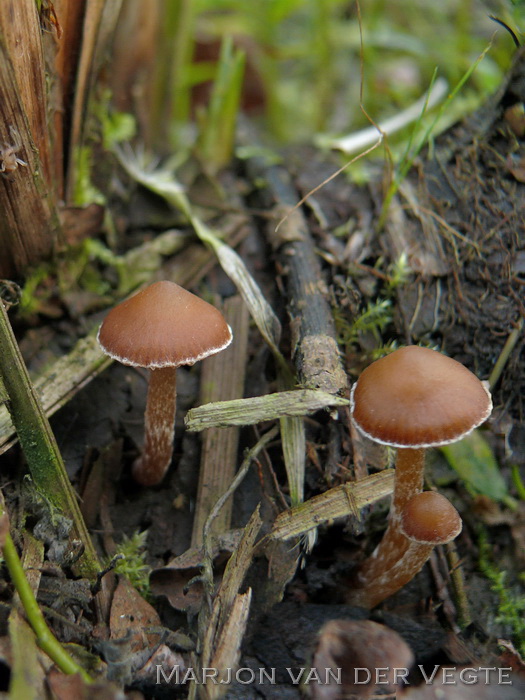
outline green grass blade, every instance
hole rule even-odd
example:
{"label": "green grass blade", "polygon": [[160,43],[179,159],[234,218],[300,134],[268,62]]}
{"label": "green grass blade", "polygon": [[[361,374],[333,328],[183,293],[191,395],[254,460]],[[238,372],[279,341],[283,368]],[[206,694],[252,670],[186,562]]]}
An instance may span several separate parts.
{"label": "green grass blade", "polygon": [[236,121],[239,108],[244,71],[245,55],[243,51],[234,48],[232,40],[228,37],[222,43],[217,75],[213,88],[209,105],[205,113],[200,119],[200,131],[197,143],[197,153],[200,157],[206,171],[213,175],[229,162],[233,151]]}

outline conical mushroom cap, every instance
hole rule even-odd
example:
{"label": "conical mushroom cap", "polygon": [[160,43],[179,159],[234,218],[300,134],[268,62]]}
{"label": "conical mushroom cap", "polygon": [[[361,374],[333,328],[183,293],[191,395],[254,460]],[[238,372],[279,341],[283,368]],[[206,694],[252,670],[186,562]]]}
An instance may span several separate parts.
{"label": "conical mushroom cap", "polygon": [[103,321],[98,334],[98,340],[104,351],[113,358],[124,364],[149,368],[174,367],[192,364],[227,347],[232,339],[231,329],[218,309],[176,284],[168,281],[161,281],[151,285],[112,309]]}
{"label": "conical mushroom cap", "polygon": [[352,389],[351,400],[351,411],[354,422],[359,430],[374,441],[397,447],[411,447],[418,448],[442,445],[459,440],[487,419],[492,409],[491,397],[485,385],[472,373],[460,363],[436,351],[416,346],[410,346],[398,350],[378,360],[365,369]]}
{"label": "conical mushroom cap", "polygon": [[408,538],[421,544],[437,545],[452,541],[462,530],[462,521],[455,507],[442,495],[436,492],[427,491],[413,495],[407,504],[401,515],[401,530]]}

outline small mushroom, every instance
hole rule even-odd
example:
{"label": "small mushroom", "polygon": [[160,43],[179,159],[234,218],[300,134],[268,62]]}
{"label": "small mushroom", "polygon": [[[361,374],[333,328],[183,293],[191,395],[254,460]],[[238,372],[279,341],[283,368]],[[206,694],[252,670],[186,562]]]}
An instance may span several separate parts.
{"label": "small mushroom", "polygon": [[372,608],[398,591],[412,579],[423,567],[435,546],[449,542],[456,538],[462,528],[462,521],[455,507],[442,495],[436,492],[428,491],[415,494],[408,502],[400,517],[400,530],[407,541],[407,546],[402,555],[391,567],[379,576],[366,588],[359,588],[352,597],[352,603]]}
{"label": "small mushroom", "polygon": [[[311,666],[318,670],[324,669],[326,682],[309,684],[312,700],[339,700],[343,698],[352,698],[352,700],[365,700],[371,696],[378,697],[375,693],[379,684],[383,692],[389,692],[383,698],[394,697],[399,686],[406,677],[414,661],[414,654],[402,637],[395,631],[382,624],[369,620],[334,619],[325,623],[319,631]],[[327,672],[337,673],[336,682]]]}
{"label": "small mushroom", "polygon": [[136,481],[143,485],[154,485],[161,482],[172,459],[176,403],[176,368],[182,365],[191,365],[226,348],[232,340],[231,330],[220,312],[208,303],[174,283],[162,280],[151,285],[112,309],[103,321],[98,334],[98,340],[104,352],[114,359],[126,365],[143,367],[151,369],[151,373],[146,405],[144,446],[141,457],[137,459],[133,467],[133,475]]}
{"label": "small mushroom", "polygon": [[[423,491],[424,453],[426,448],[444,445],[460,440],[488,418],[492,409],[492,401],[486,385],[460,363],[436,351],[416,346],[410,346],[395,351],[367,367],[352,388],[350,404],[352,418],[358,430],[373,441],[398,448],[394,491],[387,530],[375,551],[359,567],[354,578],[355,589],[366,588],[401,558],[408,545],[407,539],[400,529],[400,515],[414,494]],[[354,598],[351,591],[349,601]]]}

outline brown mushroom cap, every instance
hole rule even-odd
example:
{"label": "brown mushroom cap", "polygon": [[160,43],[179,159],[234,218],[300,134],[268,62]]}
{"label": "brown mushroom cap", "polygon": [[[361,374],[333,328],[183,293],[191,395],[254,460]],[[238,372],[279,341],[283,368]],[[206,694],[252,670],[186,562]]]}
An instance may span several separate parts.
{"label": "brown mushroom cap", "polygon": [[461,439],[488,418],[493,407],[489,391],[479,379],[460,363],[436,351],[416,346],[409,346],[395,351],[368,366],[353,386],[350,400],[352,417],[358,429],[372,440],[395,447],[420,448],[442,445]]}
{"label": "brown mushroom cap", "polygon": [[421,544],[427,544],[434,545],[452,541],[462,530],[462,521],[455,507],[441,494],[430,491],[416,494],[411,498],[402,513],[401,520],[401,530],[408,538],[416,541]]}
{"label": "brown mushroom cap", "polygon": [[99,343],[106,353],[123,364],[150,368],[175,367],[192,364],[227,347],[232,339],[231,330],[219,310],[176,284],[168,281],[160,281],[151,285],[112,309],[103,321],[98,334]]}

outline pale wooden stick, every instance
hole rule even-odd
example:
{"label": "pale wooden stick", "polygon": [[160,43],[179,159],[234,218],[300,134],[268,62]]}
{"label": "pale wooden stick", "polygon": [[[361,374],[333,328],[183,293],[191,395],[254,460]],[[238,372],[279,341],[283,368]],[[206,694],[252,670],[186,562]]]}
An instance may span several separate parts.
{"label": "pale wooden stick", "polygon": [[[245,371],[248,348],[249,312],[239,295],[227,299],[224,305],[223,313],[232,330],[234,341],[230,347],[223,352],[213,356],[204,361],[201,379],[201,401],[205,403],[242,397],[244,390]],[[228,488],[236,472],[239,431],[239,427],[219,428],[214,427],[203,432],[200,472],[192,539],[192,548],[202,544],[203,528],[207,518],[217,500]],[[213,522],[212,529],[213,534],[219,534],[229,529],[231,519],[232,499],[229,499]]]}

